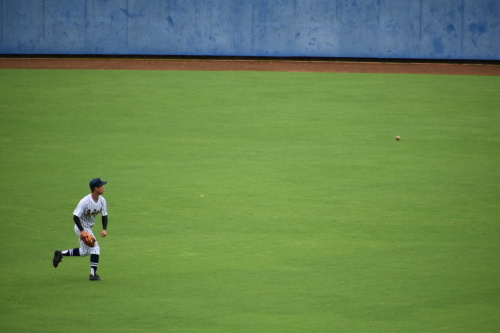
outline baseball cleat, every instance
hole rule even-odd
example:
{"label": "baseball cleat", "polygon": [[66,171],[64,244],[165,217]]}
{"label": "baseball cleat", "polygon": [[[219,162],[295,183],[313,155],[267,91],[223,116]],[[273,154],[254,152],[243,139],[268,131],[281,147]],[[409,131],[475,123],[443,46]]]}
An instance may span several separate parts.
{"label": "baseball cleat", "polygon": [[53,265],[56,269],[57,268],[59,263],[62,262],[62,256],[63,258],[62,251],[57,250],[54,252]]}
{"label": "baseball cleat", "polygon": [[100,276],[96,275],[90,275],[89,278],[90,281],[98,281],[103,280]]}

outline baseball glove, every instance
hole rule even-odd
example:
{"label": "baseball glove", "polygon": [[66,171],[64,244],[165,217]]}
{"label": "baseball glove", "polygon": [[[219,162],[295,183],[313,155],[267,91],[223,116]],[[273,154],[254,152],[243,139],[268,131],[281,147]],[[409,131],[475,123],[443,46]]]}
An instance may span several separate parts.
{"label": "baseball glove", "polygon": [[82,231],[80,234],[81,239],[83,240],[85,244],[91,247],[94,247],[95,245],[96,240],[93,235],[86,231]]}

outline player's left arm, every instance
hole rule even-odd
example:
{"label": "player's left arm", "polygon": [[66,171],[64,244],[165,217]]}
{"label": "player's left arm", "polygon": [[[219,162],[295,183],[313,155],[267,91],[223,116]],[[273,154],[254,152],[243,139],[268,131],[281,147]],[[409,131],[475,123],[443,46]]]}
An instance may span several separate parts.
{"label": "player's left arm", "polygon": [[101,237],[106,237],[107,235],[108,216],[106,215],[107,216],[102,216],[102,223],[103,229],[101,233]]}
{"label": "player's left arm", "polygon": [[108,217],[107,204],[106,200],[102,197],[101,197],[103,201],[103,208],[101,211],[102,219],[102,223],[103,229],[101,233],[101,237],[106,237],[107,235]]}

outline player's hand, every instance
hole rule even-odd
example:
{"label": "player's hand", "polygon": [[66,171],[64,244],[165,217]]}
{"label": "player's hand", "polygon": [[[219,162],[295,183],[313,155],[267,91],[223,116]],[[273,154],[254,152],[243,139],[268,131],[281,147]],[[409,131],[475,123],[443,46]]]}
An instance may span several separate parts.
{"label": "player's hand", "polygon": [[107,235],[107,231],[106,230],[102,230],[101,235],[101,237],[106,237]]}

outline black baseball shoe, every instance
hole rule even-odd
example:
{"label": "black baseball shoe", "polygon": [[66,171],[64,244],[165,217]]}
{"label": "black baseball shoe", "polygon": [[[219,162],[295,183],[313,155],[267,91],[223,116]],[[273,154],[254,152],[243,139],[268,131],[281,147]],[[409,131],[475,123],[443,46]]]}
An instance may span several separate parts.
{"label": "black baseball shoe", "polygon": [[57,250],[54,252],[53,265],[56,269],[57,268],[59,263],[62,262],[62,256],[63,258],[62,251]]}
{"label": "black baseball shoe", "polygon": [[100,276],[96,275],[90,275],[89,278],[90,281],[99,281],[103,280]]}

